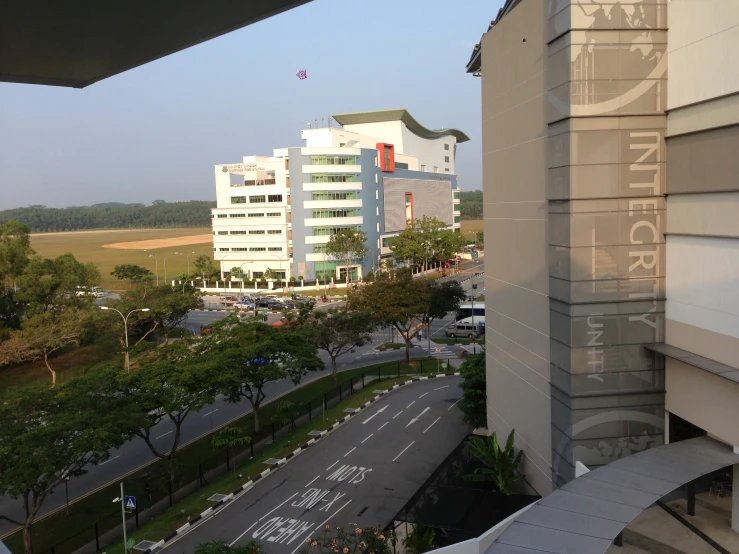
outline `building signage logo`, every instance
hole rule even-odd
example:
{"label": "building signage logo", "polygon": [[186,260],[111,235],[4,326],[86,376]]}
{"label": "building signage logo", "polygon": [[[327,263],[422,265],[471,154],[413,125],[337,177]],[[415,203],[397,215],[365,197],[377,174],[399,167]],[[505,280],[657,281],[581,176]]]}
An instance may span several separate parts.
{"label": "building signage logo", "polygon": [[257,164],[230,164],[222,166],[222,172],[227,173],[235,174],[239,174],[243,175],[244,173],[260,171],[265,171],[266,168]]}

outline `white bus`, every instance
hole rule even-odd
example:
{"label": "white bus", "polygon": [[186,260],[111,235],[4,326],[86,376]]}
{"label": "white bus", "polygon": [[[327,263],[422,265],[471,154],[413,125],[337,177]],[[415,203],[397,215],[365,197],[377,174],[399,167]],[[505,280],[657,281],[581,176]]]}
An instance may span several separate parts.
{"label": "white bus", "polygon": [[76,291],[76,296],[92,296],[96,298],[100,298],[105,296],[103,289],[99,286],[94,286],[90,287],[84,286],[77,286]]}
{"label": "white bus", "polygon": [[485,311],[485,302],[475,302],[474,305],[470,303],[466,304],[462,304],[457,311],[456,319],[459,320],[469,318],[474,315],[476,321],[481,317],[484,321]]}

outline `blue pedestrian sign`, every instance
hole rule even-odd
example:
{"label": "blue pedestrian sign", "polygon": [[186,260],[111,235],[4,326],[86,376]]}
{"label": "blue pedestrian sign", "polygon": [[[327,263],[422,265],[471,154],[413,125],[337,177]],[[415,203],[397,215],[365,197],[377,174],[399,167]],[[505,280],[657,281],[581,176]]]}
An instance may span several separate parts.
{"label": "blue pedestrian sign", "polygon": [[125,496],[124,503],[125,508],[130,509],[136,509],[136,500],[135,496]]}

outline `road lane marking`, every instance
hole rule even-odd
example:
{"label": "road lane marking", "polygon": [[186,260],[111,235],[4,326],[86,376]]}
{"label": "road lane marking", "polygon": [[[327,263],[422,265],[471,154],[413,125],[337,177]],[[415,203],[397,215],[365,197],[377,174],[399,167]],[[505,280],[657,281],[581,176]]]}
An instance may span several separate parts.
{"label": "road lane marking", "polygon": [[431,408],[427,407],[416,417],[411,419],[410,421],[406,427],[408,427],[417,421],[418,421],[419,418]]}
{"label": "road lane marking", "polygon": [[447,386],[444,386],[434,389],[436,392],[436,390],[440,390],[444,388],[448,388],[448,384]]}
{"label": "road lane marking", "polygon": [[320,474],[319,476],[315,477],[312,481],[305,485],[305,489],[306,488],[309,486],[318,479],[320,478]]}
{"label": "road lane marking", "polygon": [[388,424],[390,422],[385,422],[379,429],[378,427],[378,431],[380,430]]}
{"label": "road lane marking", "polygon": [[384,411],[387,407],[388,406],[384,406],[380,409],[374,414],[362,422],[362,424],[366,424],[367,423],[380,413]]}
{"label": "road lane marking", "polygon": [[452,404],[448,409],[448,411],[450,410],[458,403],[463,399],[461,398],[460,398]]}
{"label": "road lane marking", "polygon": [[439,421],[440,417],[439,417],[425,429],[423,433],[426,433],[435,423]]}
{"label": "road lane marking", "polygon": [[419,396],[419,399],[427,395],[429,393],[427,392]]}
{"label": "road lane marking", "polygon": [[337,461],[326,469],[326,471],[330,470],[332,468],[337,464],[338,464],[338,459]]}
{"label": "road lane marking", "polygon": [[[353,501],[349,500],[335,512],[331,515],[323,522],[316,527],[315,530],[319,530],[319,529],[323,528],[328,521],[342,510],[349,504]],[[305,546],[305,541],[301,541],[297,547],[290,554],[294,554],[299,549]]]}
{"label": "road lane marking", "polygon": [[202,416],[203,417],[205,417],[210,415],[215,412],[219,410],[217,409],[213,410],[212,411],[207,413]]}
{"label": "road lane marking", "polygon": [[368,440],[374,435],[372,434],[371,434],[367,437],[361,442],[362,444]]}
{"label": "road lane marking", "polygon": [[415,402],[416,401],[412,401],[406,408],[406,409],[411,407]]}
{"label": "road lane marking", "polygon": [[415,441],[412,441],[409,445],[400,452],[393,460],[394,463],[408,448],[413,445]]}
{"label": "road lane marking", "polygon": [[354,447],[343,456],[345,457],[352,453],[356,448],[357,447]]}
{"label": "road lane marking", "polygon": [[116,456],[105,461],[97,465],[101,466],[120,457],[120,455],[118,456]]}
{"label": "road lane marking", "polygon": [[251,530],[256,524],[269,515],[281,507],[286,503],[296,496],[298,494],[297,492],[291,496],[272,510],[264,515],[256,521],[245,531],[231,543],[230,542],[229,547],[233,546],[233,545]]}
{"label": "road lane marking", "polygon": [[168,432],[163,434],[164,435],[161,435],[155,438],[157,439],[161,438],[165,436],[174,432],[174,430],[172,430]]}
{"label": "road lane marking", "polygon": [[398,417],[402,412],[402,410],[396,414],[392,419],[394,419]]}

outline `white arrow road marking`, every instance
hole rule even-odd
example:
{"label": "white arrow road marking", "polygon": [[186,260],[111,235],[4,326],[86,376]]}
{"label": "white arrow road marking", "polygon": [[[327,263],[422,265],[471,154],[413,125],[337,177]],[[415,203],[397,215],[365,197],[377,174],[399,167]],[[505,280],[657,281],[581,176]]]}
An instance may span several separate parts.
{"label": "white arrow road marking", "polygon": [[439,421],[440,417],[439,417],[425,429],[423,433],[426,433],[435,423]]}
{"label": "white arrow road marking", "polygon": [[427,407],[415,418],[411,419],[411,420],[406,427],[408,427],[415,422],[418,421],[419,418],[431,408]]}
{"label": "white arrow road marking", "polygon": [[380,409],[374,414],[368,418],[364,421],[363,420],[363,424],[365,424],[369,422],[371,420],[377,415],[382,412],[388,407],[386,406],[384,406]]}
{"label": "white arrow road marking", "polygon": [[400,452],[393,460],[394,463],[408,448],[413,445],[415,441],[412,441],[409,445]]}

